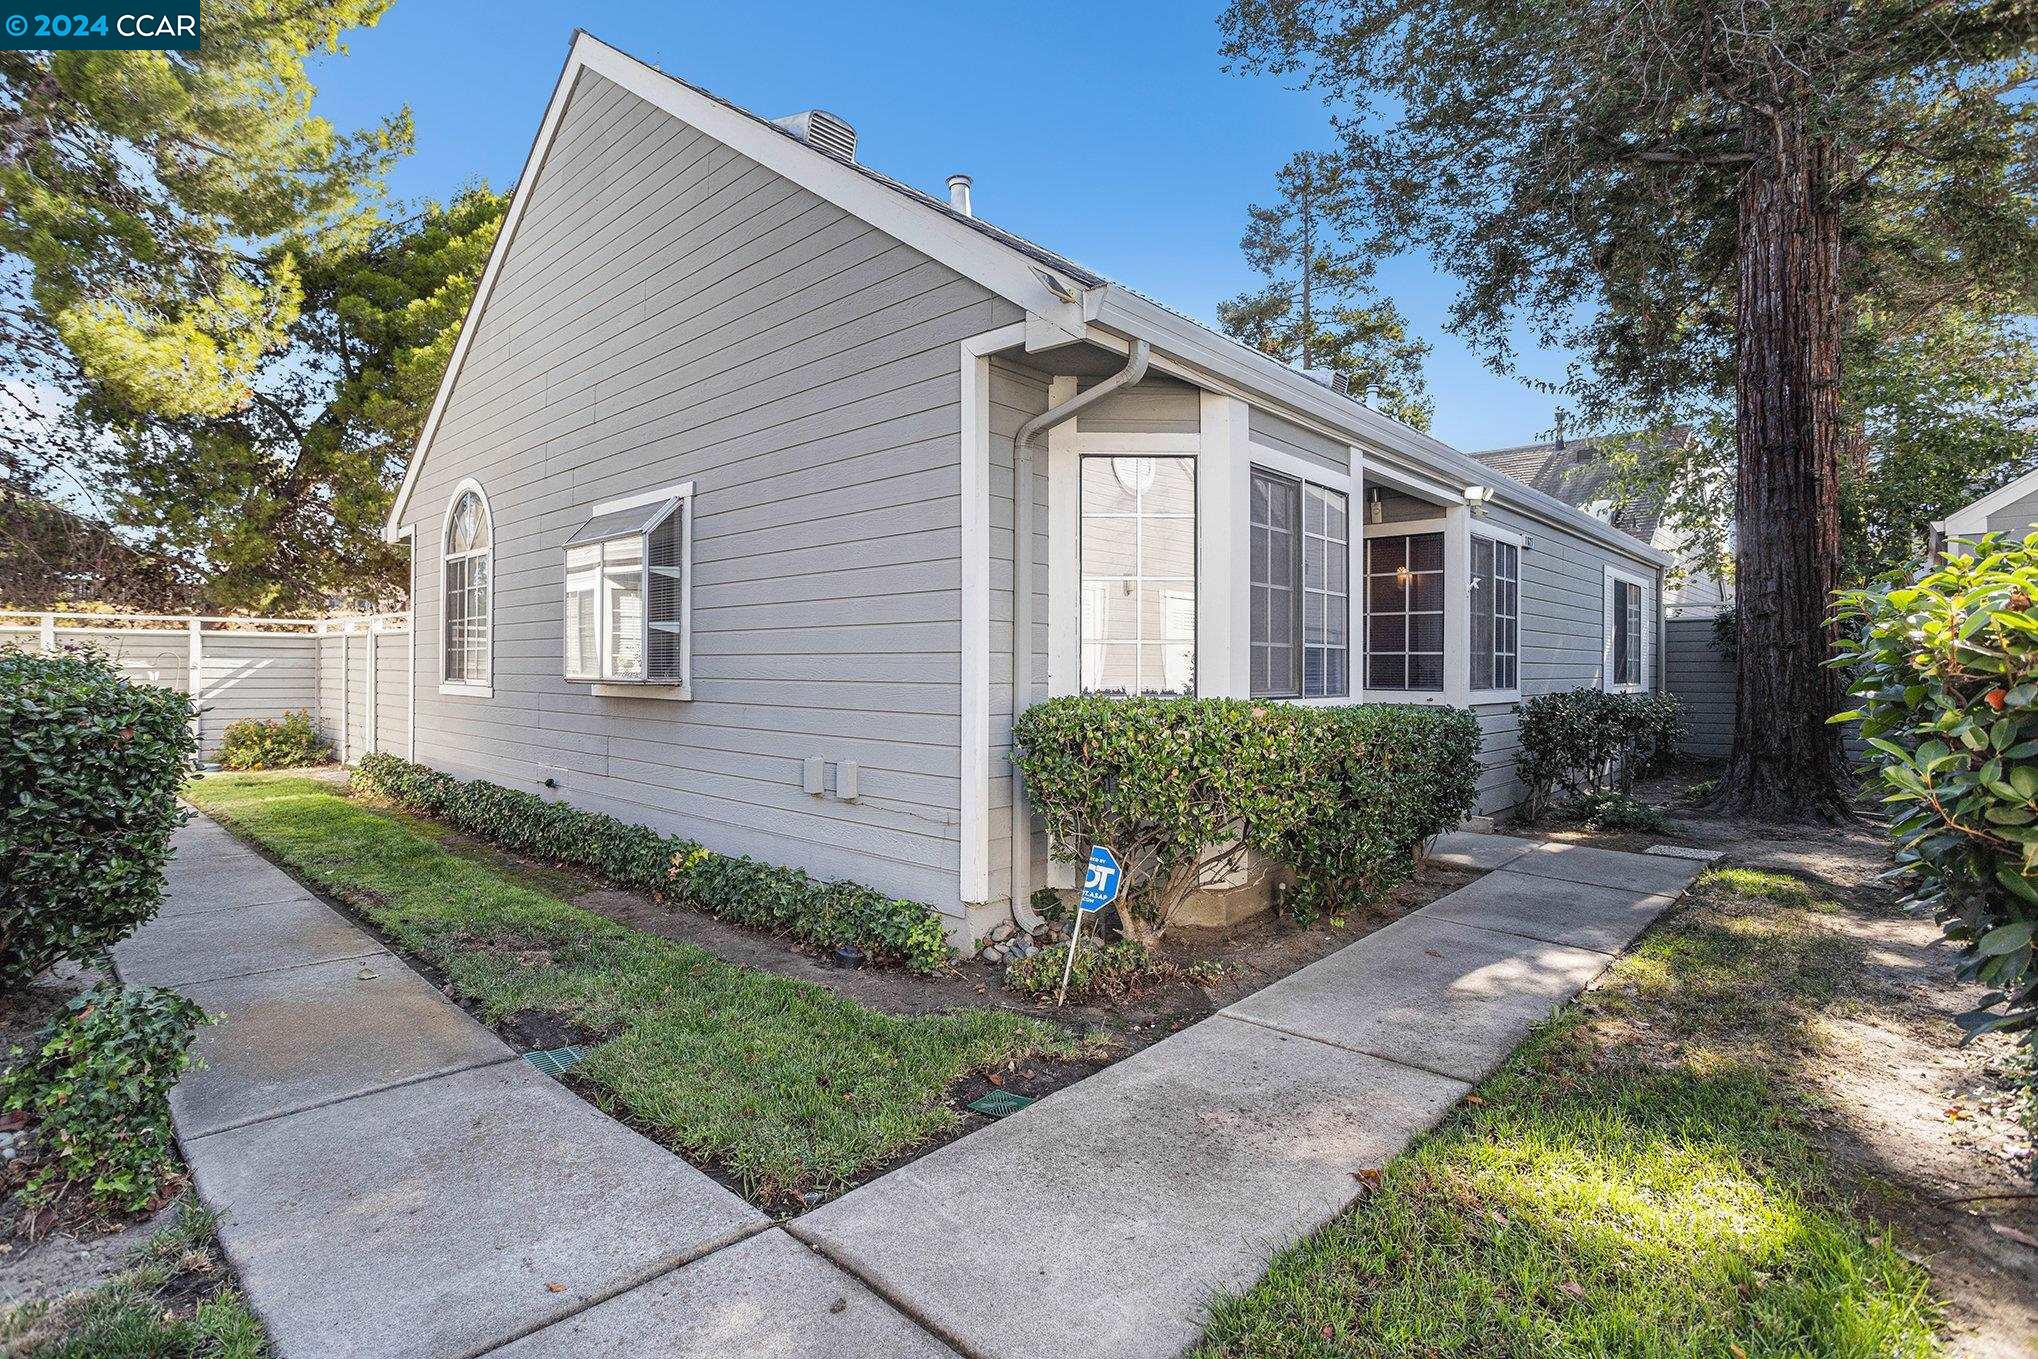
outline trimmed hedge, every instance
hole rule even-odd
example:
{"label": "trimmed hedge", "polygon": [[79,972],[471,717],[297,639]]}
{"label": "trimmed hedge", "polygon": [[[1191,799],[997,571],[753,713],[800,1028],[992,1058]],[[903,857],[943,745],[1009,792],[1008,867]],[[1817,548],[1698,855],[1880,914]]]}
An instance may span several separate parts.
{"label": "trimmed hedge", "polygon": [[914,972],[932,972],[949,957],[941,916],[924,903],[892,898],[853,882],[820,882],[801,871],[712,852],[695,842],[484,781],[466,781],[387,754],[364,755],[354,775],[357,781],[399,807],[439,819],[468,834],[517,853],[587,871],[607,881],[737,923],[771,930],[828,950],[852,943],[878,961],[896,961]]}
{"label": "trimmed hedge", "polygon": [[1521,815],[1530,823],[1541,820],[1559,793],[1584,801],[1629,790],[1637,776],[1665,766],[1675,755],[1680,727],[1680,709],[1676,699],[1668,694],[1620,694],[1591,689],[1575,689],[1531,697],[1520,704],[1518,775],[1528,790]]}
{"label": "trimmed hedge", "polygon": [[0,884],[0,986],[21,984],[61,960],[89,961],[153,917],[160,903],[171,833],[185,818],[176,798],[195,751],[189,698],[166,689],[130,683],[106,657],[83,650],[48,657],[12,650],[0,654]]}
{"label": "trimmed hedge", "polygon": [[1409,875],[1418,847],[1468,814],[1476,801],[1479,735],[1476,719],[1463,709],[1408,705],[1318,707],[1228,699],[1076,698],[1052,699],[1023,713],[1014,727],[1015,754],[1058,858],[1079,862],[1095,842],[1115,849],[1127,876],[1116,910],[1122,935],[1149,946],[1163,934],[1175,910],[1198,883],[1238,865],[1251,852],[1293,870],[1298,880],[1294,904],[1304,912],[1375,896]]}
{"label": "trimmed hedge", "polygon": [[279,769],[328,764],[335,760],[333,748],[320,736],[308,711],[293,711],[278,719],[243,719],[230,724],[223,734],[219,762],[224,769],[237,771]]}

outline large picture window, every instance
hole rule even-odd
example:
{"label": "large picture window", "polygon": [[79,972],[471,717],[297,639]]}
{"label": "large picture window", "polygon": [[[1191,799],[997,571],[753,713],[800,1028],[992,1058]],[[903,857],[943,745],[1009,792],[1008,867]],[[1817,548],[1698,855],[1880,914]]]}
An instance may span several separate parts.
{"label": "large picture window", "polygon": [[1367,689],[1437,692],[1444,688],[1444,534],[1434,532],[1366,538]]}
{"label": "large picture window", "polygon": [[1348,500],[1344,494],[1255,468],[1251,478],[1251,693],[1257,697],[1336,697],[1349,692],[1349,549]]}
{"label": "large picture window", "polygon": [[1475,690],[1515,690],[1518,686],[1519,617],[1519,549],[1516,545],[1474,534],[1471,539],[1471,687]]}
{"label": "large picture window", "polygon": [[1087,456],[1081,464],[1081,679],[1085,693],[1109,695],[1193,695],[1195,688],[1196,592],[1195,567],[1195,460],[1188,457]]}
{"label": "large picture window", "polygon": [[464,486],[458,490],[447,520],[443,548],[443,593],[444,611],[442,680],[449,685],[479,688],[490,684],[490,641],[492,528],[486,502],[478,487]]}
{"label": "large picture window", "polygon": [[567,679],[627,684],[684,685],[687,679],[686,561],[689,535],[688,497],[682,487],[598,509],[566,542],[564,669]]}

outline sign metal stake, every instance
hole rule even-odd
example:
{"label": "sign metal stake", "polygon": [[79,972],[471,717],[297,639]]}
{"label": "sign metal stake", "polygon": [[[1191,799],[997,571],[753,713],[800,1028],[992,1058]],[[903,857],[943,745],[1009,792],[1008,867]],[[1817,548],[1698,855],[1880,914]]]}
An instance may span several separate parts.
{"label": "sign metal stake", "polygon": [[1059,1009],[1064,1005],[1085,917],[1116,901],[1122,886],[1122,869],[1113,851],[1103,845],[1093,845],[1088,861],[1085,879],[1075,924],[1071,934],[1064,972],[1056,1004]]}

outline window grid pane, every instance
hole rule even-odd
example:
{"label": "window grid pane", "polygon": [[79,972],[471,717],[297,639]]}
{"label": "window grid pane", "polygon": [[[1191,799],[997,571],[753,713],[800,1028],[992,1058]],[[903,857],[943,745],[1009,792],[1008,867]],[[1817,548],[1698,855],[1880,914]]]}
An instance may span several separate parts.
{"label": "window grid pane", "polygon": [[1612,653],[1613,683],[1620,685],[1638,685],[1642,683],[1641,636],[1641,589],[1628,581],[1615,580],[1613,586]]}
{"label": "window grid pane", "polygon": [[1307,505],[1304,528],[1303,599],[1303,693],[1305,697],[1336,697],[1347,693],[1348,591],[1345,580],[1349,549],[1346,496],[1310,484],[1304,488]]}
{"label": "window grid pane", "polygon": [[1373,537],[1366,540],[1367,582],[1367,687],[1391,690],[1441,691],[1443,684],[1443,537],[1441,533]]}
{"label": "window grid pane", "polygon": [[1297,666],[1300,596],[1297,587],[1300,570],[1297,522],[1300,512],[1299,484],[1255,469],[1251,479],[1251,694],[1256,697],[1296,697],[1302,690]]}
{"label": "window grid pane", "polygon": [[1111,695],[1164,694],[1194,694],[1195,604],[1195,462],[1191,458],[1095,456],[1083,458],[1081,471],[1082,677],[1084,692]]}

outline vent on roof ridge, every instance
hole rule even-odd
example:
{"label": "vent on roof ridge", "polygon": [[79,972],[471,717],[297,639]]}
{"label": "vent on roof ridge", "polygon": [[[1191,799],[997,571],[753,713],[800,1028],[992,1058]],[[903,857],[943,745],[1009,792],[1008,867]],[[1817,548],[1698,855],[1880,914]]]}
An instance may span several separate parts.
{"label": "vent on roof ridge", "polygon": [[1351,396],[1350,379],[1345,373],[1325,367],[1314,367],[1301,370],[1305,376],[1340,395]]}
{"label": "vent on roof ridge", "polygon": [[834,115],[815,108],[774,120],[776,124],[823,152],[853,163],[856,159],[856,133],[852,125]]}

